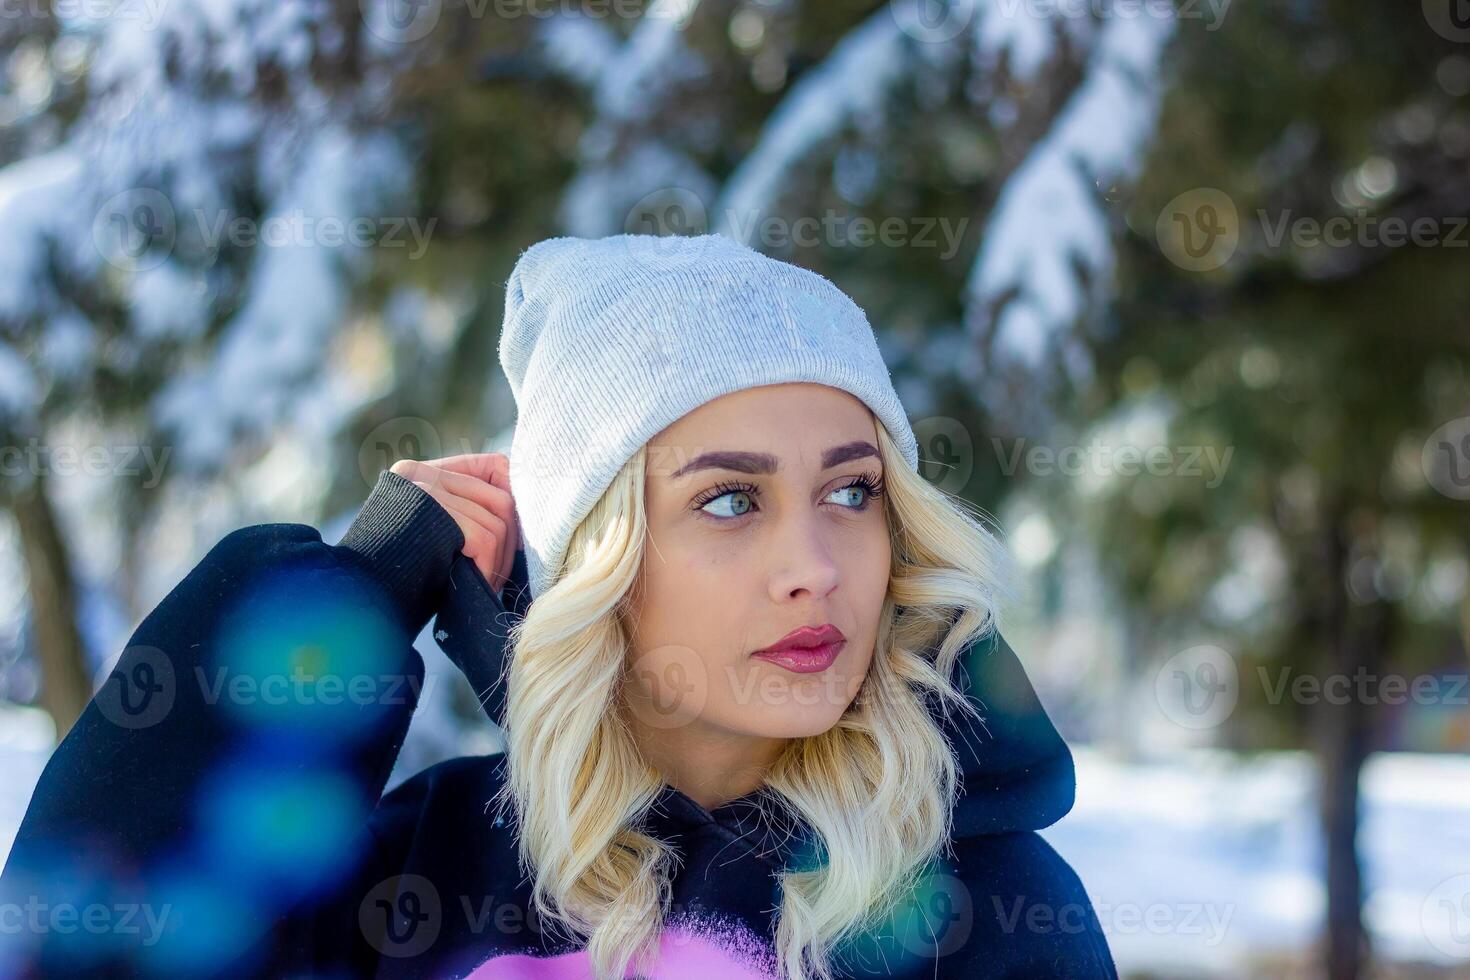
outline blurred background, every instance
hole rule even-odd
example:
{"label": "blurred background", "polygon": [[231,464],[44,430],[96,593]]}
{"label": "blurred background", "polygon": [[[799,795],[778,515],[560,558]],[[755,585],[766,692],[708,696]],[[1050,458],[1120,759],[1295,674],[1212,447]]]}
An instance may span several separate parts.
{"label": "blurred background", "polygon": [[[506,280],[520,250],[549,235],[722,233],[830,277],[869,313],[919,437],[925,478],[995,514],[1021,576],[1021,599],[1001,624],[1078,759],[1077,806],[1045,835],[1081,875],[1127,977],[1470,977],[1470,122],[1470,7],[1462,0],[1355,5],[1337,0],[989,0],[913,3],[678,0],[5,0],[0,15],[0,856],[8,847],[40,770],[146,614],[225,532],[250,523],[304,522],[336,541],[382,470],[396,460],[506,449],[515,408],[495,358]],[[496,732],[426,631],[417,644],[433,673],[392,782],[442,758],[496,748]]]}

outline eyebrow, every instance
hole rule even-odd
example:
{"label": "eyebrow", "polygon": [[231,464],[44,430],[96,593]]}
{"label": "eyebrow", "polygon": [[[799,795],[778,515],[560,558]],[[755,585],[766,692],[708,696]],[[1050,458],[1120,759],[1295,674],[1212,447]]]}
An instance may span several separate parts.
{"label": "eyebrow", "polygon": [[[774,474],[779,468],[779,461],[773,454],[737,451],[712,451],[700,454],[671,474],[671,480],[702,469],[722,469],[758,475]],[[822,455],[822,469],[828,469],[855,459],[879,456],[878,450],[868,441],[858,440],[830,448]]]}

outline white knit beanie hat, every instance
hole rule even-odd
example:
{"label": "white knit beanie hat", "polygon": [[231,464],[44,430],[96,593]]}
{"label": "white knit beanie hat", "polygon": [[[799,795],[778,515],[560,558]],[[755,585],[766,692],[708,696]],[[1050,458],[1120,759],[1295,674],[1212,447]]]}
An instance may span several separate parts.
{"label": "white knit beanie hat", "polygon": [[532,598],[545,592],[564,559],[570,537],[629,458],[654,435],[703,403],[739,389],[788,382],[816,382],[849,392],[868,406],[917,471],[917,443],[864,311],[822,275],[764,255],[724,234],[669,237],[624,234],[598,239],[556,237],[536,243],[521,253],[508,281],[499,356],[518,408],[510,452],[510,483],[519,518]]}

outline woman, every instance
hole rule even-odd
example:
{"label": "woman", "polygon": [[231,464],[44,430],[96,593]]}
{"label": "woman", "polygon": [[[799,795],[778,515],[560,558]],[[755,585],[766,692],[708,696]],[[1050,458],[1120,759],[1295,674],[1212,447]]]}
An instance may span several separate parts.
{"label": "woman", "polygon": [[[620,236],[543,241],[522,254],[509,281],[500,356],[519,408],[511,452],[394,464],[335,547],[306,525],[260,525],[228,534],[141,625],[106,684],[47,765],[5,871],[6,901],[135,906],[146,933],[63,934],[49,919],[22,934],[16,958],[38,972],[506,978],[1115,977],[1114,964],[1084,888],[1036,832],[1071,808],[1072,760],[995,626],[995,605],[1006,592],[999,546],[981,525],[917,475],[917,447],[863,312],[826,279],[715,235],[676,240]],[[433,615],[434,636],[506,730],[505,752],[442,762],[383,792],[425,674],[412,640]]]}

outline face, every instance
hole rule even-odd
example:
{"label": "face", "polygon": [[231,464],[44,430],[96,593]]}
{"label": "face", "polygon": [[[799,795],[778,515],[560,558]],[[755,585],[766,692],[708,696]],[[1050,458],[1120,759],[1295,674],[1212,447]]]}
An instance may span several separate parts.
{"label": "face", "polygon": [[[791,383],[744,389],[707,402],[650,439],[645,487],[648,527],[644,567],[630,599],[629,701],[638,720],[681,736],[783,740],[820,734],[836,724],[855,696],[871,663],[889,577],[891,550],[882,491],[883,466],[877,450],[876,420],[863,402],[848,393],[819,384]],[[802,627],[835,627],[842,639],[829,666],[818,658],[804,673],[754,654]]]}

